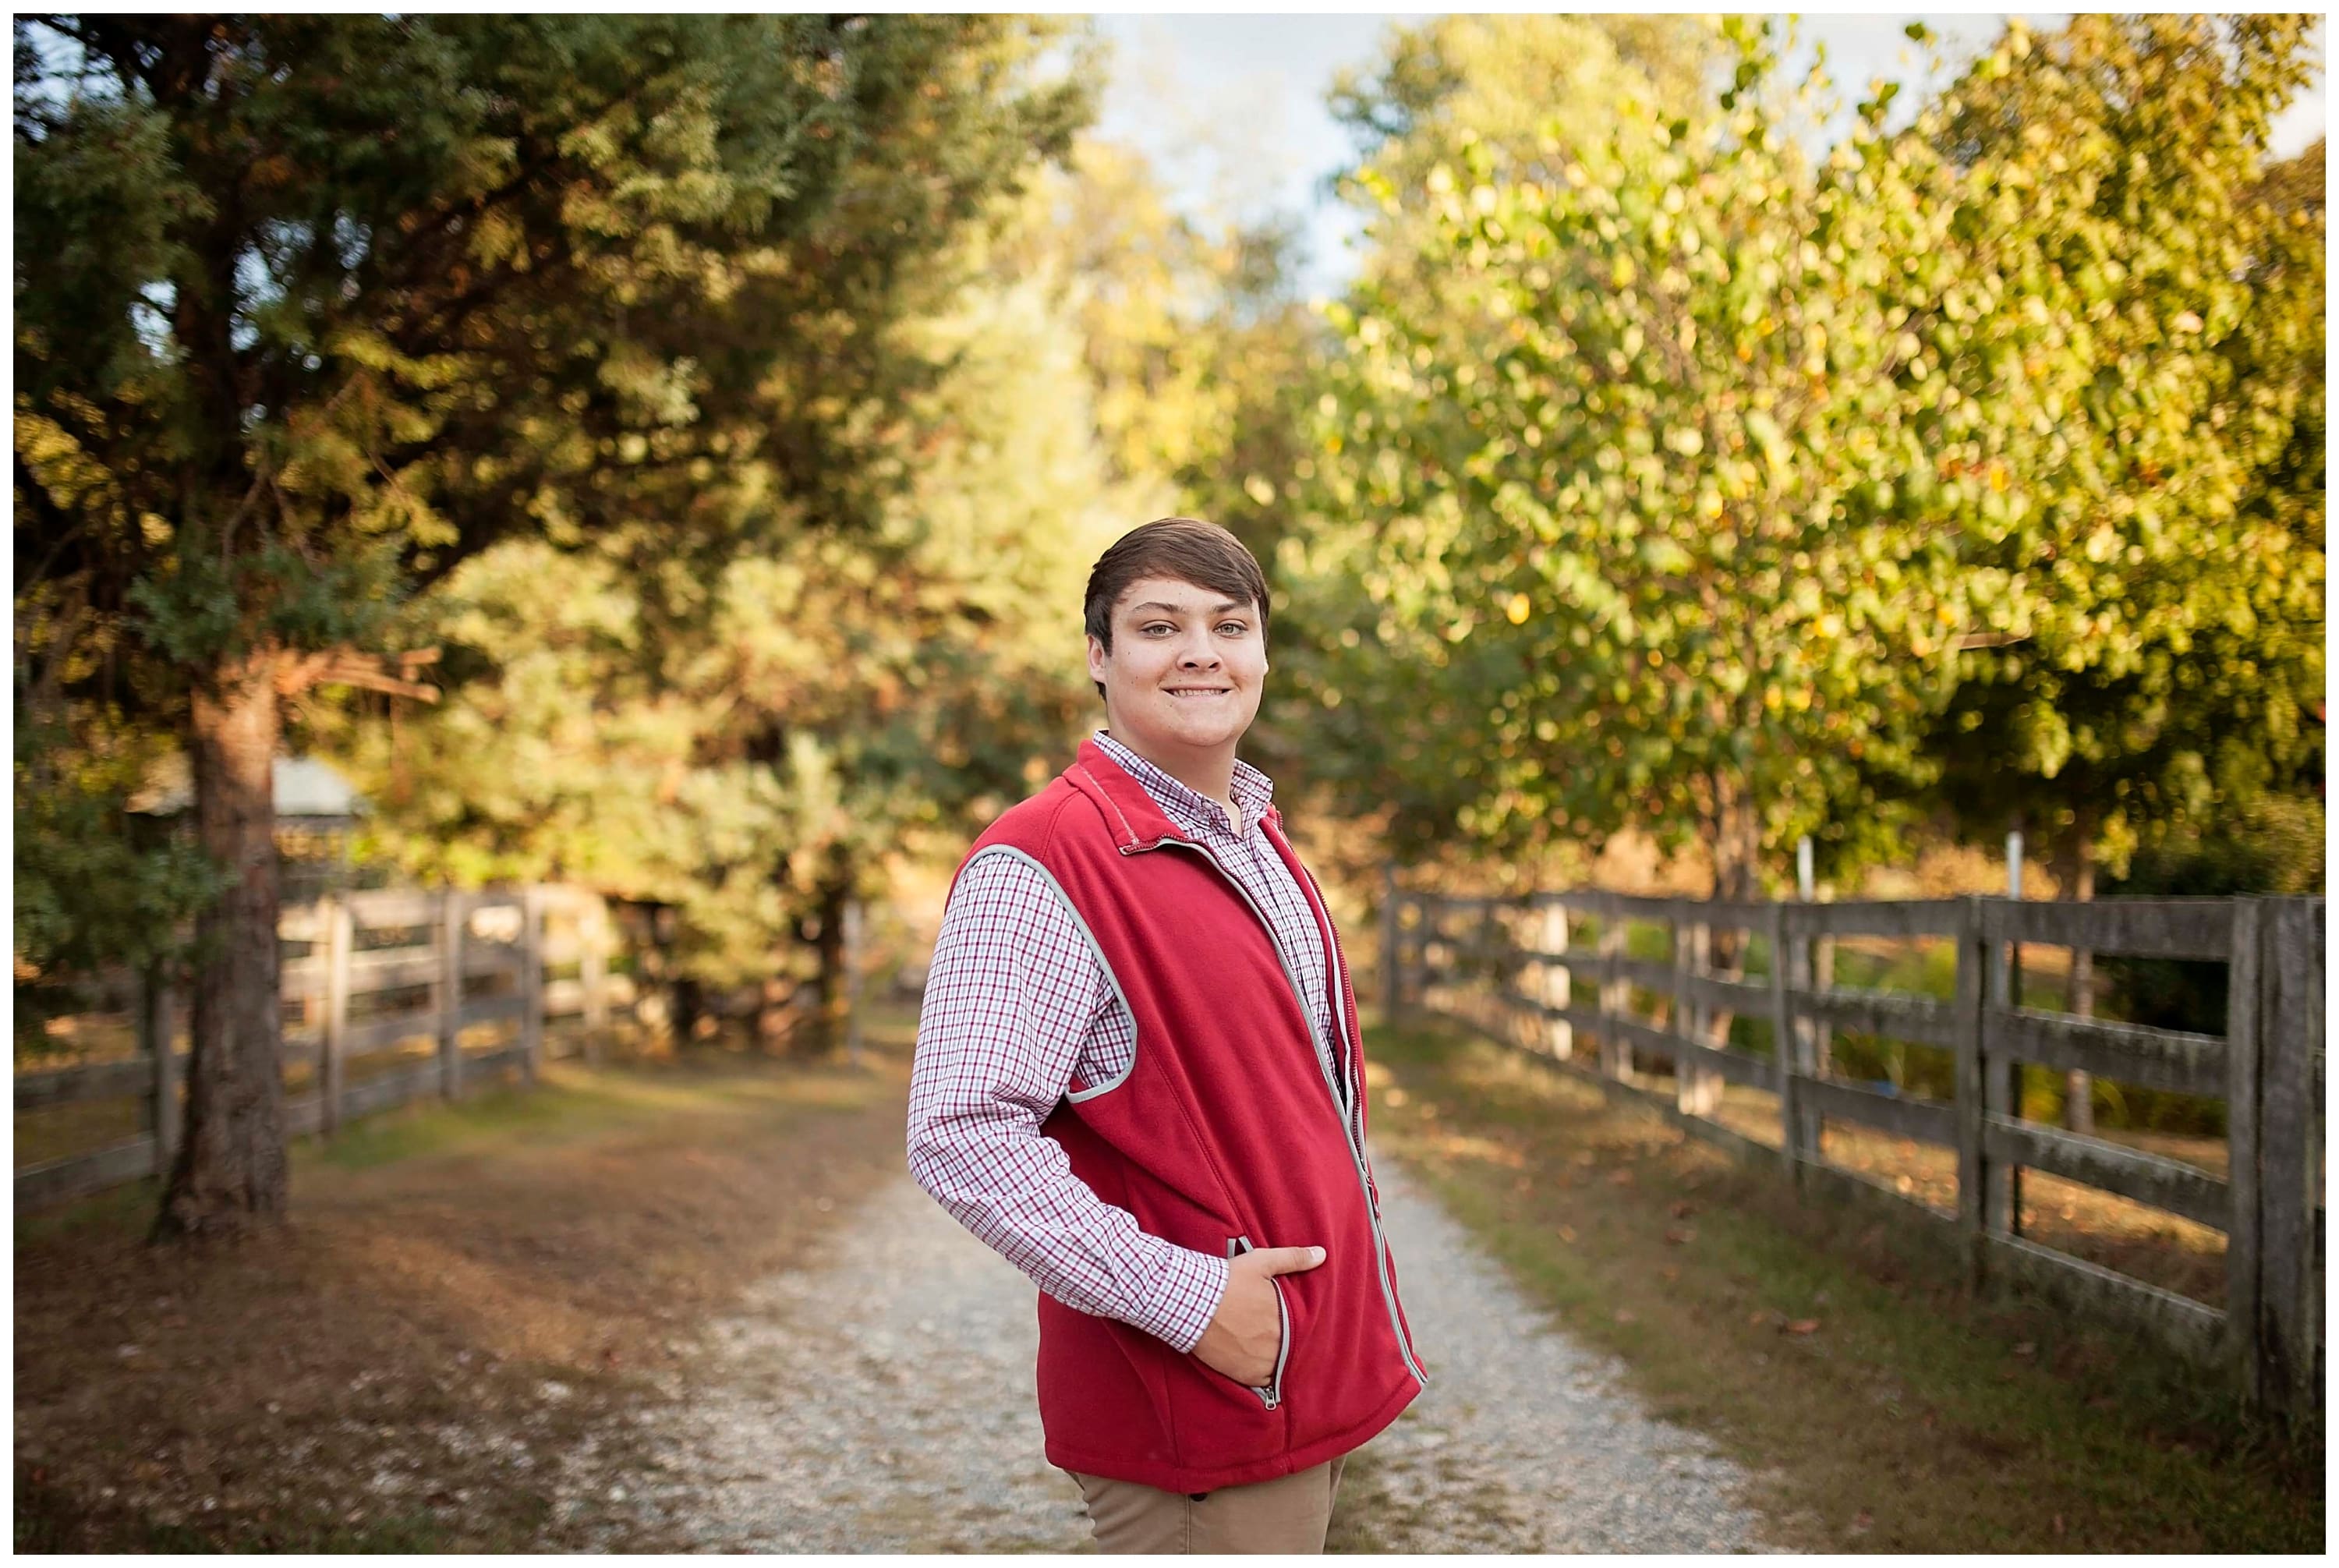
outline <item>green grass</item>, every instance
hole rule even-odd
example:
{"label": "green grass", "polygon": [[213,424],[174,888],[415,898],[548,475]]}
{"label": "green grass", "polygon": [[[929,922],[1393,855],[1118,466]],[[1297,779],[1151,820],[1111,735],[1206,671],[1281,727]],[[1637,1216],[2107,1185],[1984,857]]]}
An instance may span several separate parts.
{"label": "green grass", "polygon": [[2289,1440],[2247,1419],[2228,1394],[2134,1342],[2040,1308],[1969,1301],[1939,1245],[1866,1210],[1795,1199],[1776,1170],[1744,1168],[1638,1108],[1611,1106],[1593,1085],[1440,1024],[1377,1034],[1374,1067],[1405,1091],[1401,1105],[1375,1104],[1375,1141],[1423,1176],[1448,1208],[1571,1332],[1623,1357],[1633,1386],[1657,1414],[1711,1434],[1758,1474],[1780,1543],[1825,1551],[2319,1551],[2324,1499],[2319,1435]]}

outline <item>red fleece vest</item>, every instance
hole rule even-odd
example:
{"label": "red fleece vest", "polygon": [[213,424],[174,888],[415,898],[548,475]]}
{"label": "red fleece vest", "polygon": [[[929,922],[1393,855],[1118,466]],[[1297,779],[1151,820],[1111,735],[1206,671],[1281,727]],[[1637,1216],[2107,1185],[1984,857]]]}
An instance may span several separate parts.
{"label": "red fleece vest", "polygon": [[1263,914],[1205,848],[1184,836],[1133,778],[1089,741],[1075,764],[1041,793],[1002,814],[968,853],[1025,855],[1052,877],[1093,940],[1136,1023],[1135,1064],[1117,1082],[1075,1085],[1041,1129],[1063,1147],[1072,1172],[1106,1201],[1130,1210],[1145,1231],[1187,1247],[1229,1256],[1256,1247],[1323,1245],[1325,1264],[1276,1278],[1285,1314],[1284,1356],[1268,1389],[1248,1388],[1141,1330],[1039,1297],[1038,1399],[1051,1464],[1188,1494],[1273,1479],[1354,1450],[1390,1423],[1426,1384],[1406,1326],[1363,1150],[1362,1063],[1354,998],[1327,908],[1270,810],[1265,832],[1308,898],[1326,942],[1331,1006],[1347,1046],[1347,1064],[1325,1061]]}

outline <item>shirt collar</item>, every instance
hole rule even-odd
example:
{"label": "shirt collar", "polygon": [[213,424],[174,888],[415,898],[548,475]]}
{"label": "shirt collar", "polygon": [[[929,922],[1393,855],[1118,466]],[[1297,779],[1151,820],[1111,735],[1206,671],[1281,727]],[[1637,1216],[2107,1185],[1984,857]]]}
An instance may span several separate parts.
{"label": "shirt collar", "polygon": [[[1170,815],[1189,829],[1229,832],[1224,807],[1130,749],[1101,727],[1094,732],[1093,740],[1104,752],[1143,786],[1149,795]],[[1272,803],[1273,782],[1257,768],[1239,758],[1235,759],[1229,790],[1241,818],[1230,830],[1239,836],[1247,833],[1265,816]]]}

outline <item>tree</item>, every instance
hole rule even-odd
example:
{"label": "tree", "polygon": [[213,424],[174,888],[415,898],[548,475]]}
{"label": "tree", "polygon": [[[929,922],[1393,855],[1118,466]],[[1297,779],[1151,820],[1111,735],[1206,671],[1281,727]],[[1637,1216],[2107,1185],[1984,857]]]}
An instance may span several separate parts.
{"label": "tree", "polygon": [[[724,532],[844,510],[869,488],[854,453],[883,408],[852,407],[786,349],[848,339],[901,268],[1062,135],[1083,109],[1079,83],[1031,84],[1035,30],[1014,21],[909,17],[82,17],[17,23],[19,582],[75,582],[102,617],[136,629],[191,754],[202,846],[229,874],[194,981],[187,1138],[163,1200],[163,1234],[224,1231],[284,1207],[270,773],[284,697],[324,682],[413,691],[378,660],[400,597],[505,537],[537,534],[565,547],[639,518],[637,567],[722,547]],[[883,177],[862,189],[883,222],[830,230],[838,194],[864,167]]]}
{"label": "tree", "polygon": [[2226,804],[2320,782],[2323,562],[2323,228],[2320,209],[2297,198],[2292,171],[2265,166],[2270,122],[2305,78],[2305,19],[2236,18],[2221,44],[2204,22],[2087,16],[2035,44],[2018,25],[1954,88],[1939,139],[1976,182],[2030,194],[1971,246],[1991,263],[2035,256],[2018,307],[2050,328],[2048,348],[2026,366],[2054,417],[2053,437],[2012,478],[2028,500],[2020,525],[1991,539],[1974,565],[2008,585],[1927,748],[1943,768],[1937,794],[1979,833],[2022,820],[2050,844],[2070,883],[2100,862],[2117,873],[2139,842]]}
{"label": "tree", "polygon": [[[1949,89],[1936,141],[1973,185],[2012,194],[1962,246],[1978,268],[2023,273],[2016,305],[2046,332],[2025,365],[2052,419],[2050,440],[2034,445],[2012,481],[2028,500],[2018,525],[1983,542],[1972,567],[2002,581],[1986,646],[1966,654],[1956,695],[1925,745],[1940,774],[1930,794],[1978,836],[2021,824],[2047,847],[2064,898],[2092,898],[2098,863],[2119,874],[2137,846],[2264,797],[2320,784],[2323,730],[2310,713],[2323,687],[2324,244],[2319,185],[2265,158],[2273,119],[2307,78],[2310,18],[2084,17],[2038,41],[2018,23]],[[2066,1006],[2092,1012],[2092,955],[2074,953]],[[2085,1073],[2070,1075],[2066,1119],[2087,1129],[2091,1091]],[[1948,360],[1949,380],[1974,391],[1975,357]]]}
{"label": "tree", "polygon": [[865,530],[798,530],[737,555],[708,585],[702,615],[654,629],[646,587],[601,550],[559,557],[538,541],[513,541],[473,561],[418,605],[417,636],[447,645],[450,697],[443,711],[395,732],[378,719],[337,727],[333,745],[377,797],[383,849],[414,874],[458,879],[565,875],[617,895],[674,905],[680,915],[680,978],[700,987],[765,984],[767,1026],[795,1018],[794,986],[817,995],[813,1018],[833,1027],[843,999],[839,935],[845,902],[873,892],[891,861],[948,841],[954,853],[974,823],[1032,784],[1091,704],[1077,656],[1077,608],[1088,564],[1131,515],[1131,492],[1159,488],[1159,480],[1118,481],[1093,409],[1078,333],[1051,251],[1025,244],[1024,224],[1054,221],[1042,202],[1010,202],[933,266],[957,291],[940,311],[895,322],[884,351],[922,372],[882,449],[905,478]]}
{"label": "tree", "polygon": [[1422,250],[1334,313],[1347,344],[1322,400],[1326,526],[1294,551],[1295,575],[1337,632],[1314,679],[1343,774],[1358,794],[1396,796],[1403,853],[1454,830],[1487,853],[1643,825],[1669,845],[1699,839],[1712,858],[1717,897],[1755,897],[1764,851],[1870,803],[1871,771],[1914,769],[1922,721],[1945,697],[1949,650],[1969,613],[1958,569],[1962,529],[1981,525],[1996,493],[1941,484],[1932,456],[1946,440],[1988,439],[1982,410],[1946,397],[1910,302],[1952,287],[1941,163],[1920,139],[1881,133],[1886,94],[1864,103],[1856,139],[1814,169],[1758,97],[1773,65],[1762,34],[1731,23],[1741,63],[1722,118],[1700,123],[1627,95],[1597,143],[1565,148],[1554,128],[1543,146],[1551,178],[1515,177],[1495,150],[1462,133],[1462,162],[1433,167],[1416,191],[1363,175]]}

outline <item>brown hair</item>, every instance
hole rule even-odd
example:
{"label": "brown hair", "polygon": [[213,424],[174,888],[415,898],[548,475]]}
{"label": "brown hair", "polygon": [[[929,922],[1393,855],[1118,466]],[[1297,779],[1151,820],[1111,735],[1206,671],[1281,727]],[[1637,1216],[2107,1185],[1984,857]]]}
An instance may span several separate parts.
{"label": "brown hair", "polygon": [[[1110,652],[1112,612],[1131,583],[1150,576],[1171,577],[1225,594],[1231,600],[1255,605],[1262,638],[1267,632],[1270,611],[1268,589],[1258,560],[1235,535],[1219,525],[1195,518],[1171,516],[1146,523],[1126,533],[1105,551],[1091,571],[1084,603],[1085,630]],[[1096,683],[1100,697],[1105,694],[1102,683]]]}

